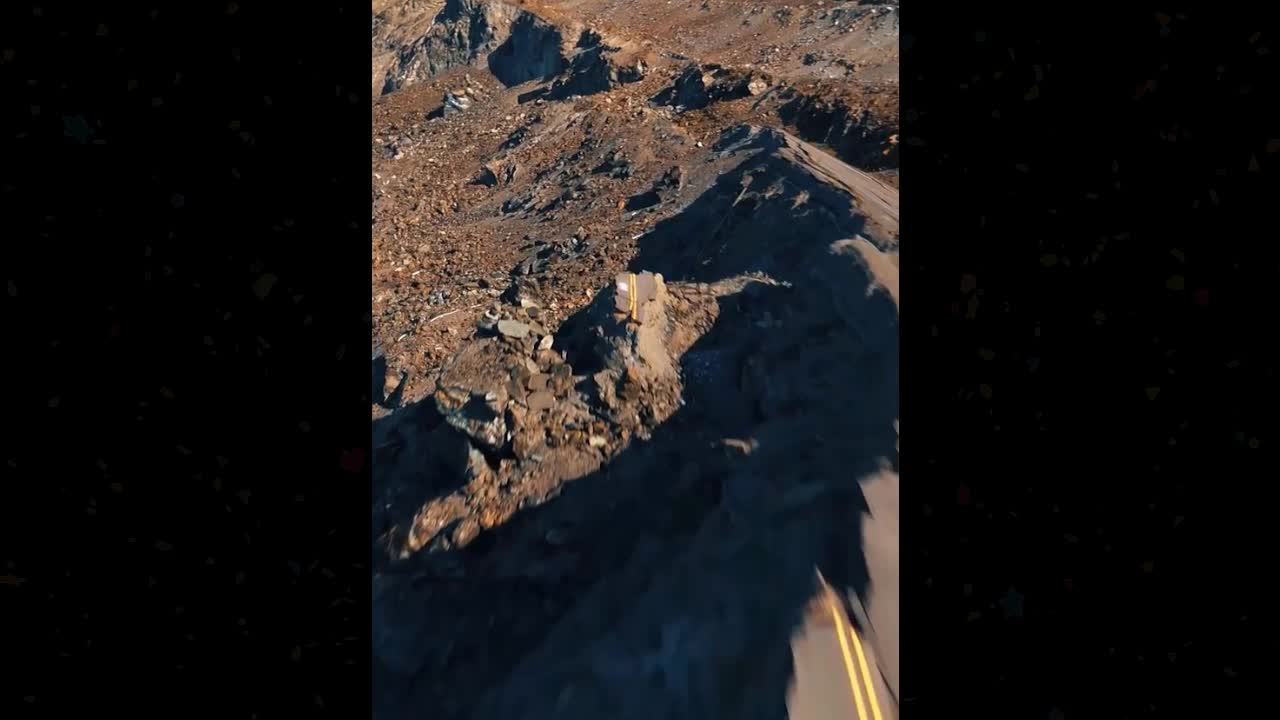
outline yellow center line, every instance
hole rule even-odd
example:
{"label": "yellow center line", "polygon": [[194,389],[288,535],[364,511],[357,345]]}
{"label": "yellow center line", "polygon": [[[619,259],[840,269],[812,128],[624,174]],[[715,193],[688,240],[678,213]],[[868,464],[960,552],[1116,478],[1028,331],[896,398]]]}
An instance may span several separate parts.
{"label": "yellow center line", "polygon": [[873,682],[859,636],[855,629],[851,627],[850,631],[863,680],[867,690],[869,703],[871,707],[874,720],[882,720],[882,716]]}
{"label": "yellow center line", "polygon": [[629,313],[633,321],[638,321],[637,314],[637,298],[636,275],[633,273],[629,275]]}
{"label": "yellow center line", "polygon": [[849,678],[856,709],[859,720],[866,720],[865,708],[859,684],[853,668],[853,661],[850,653],[842,619],[833,598],[827,597],[832,616],[835,622],[840,645],[847,674]]}

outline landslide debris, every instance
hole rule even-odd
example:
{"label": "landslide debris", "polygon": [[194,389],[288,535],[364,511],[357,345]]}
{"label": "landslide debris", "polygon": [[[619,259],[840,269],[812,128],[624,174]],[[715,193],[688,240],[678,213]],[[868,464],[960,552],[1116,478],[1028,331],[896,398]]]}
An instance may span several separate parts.
{"label": "landslide debris", "polygon": [[380,0],[374,4],[373,251],[374,390],[372,528],[376,718],[778,717],[788,676],[787,631],[806,603],[815,564],[834,584],[866,593],[861,527],[863,483],[897,474],[897,7],[835,2],[813,4],[583,0]]}
{"label": "landslide debris", "polygon": [[[751,717],[746,700],[725,690],[742,677],[715,658],[776,655],[811,568],[835,547],[855,544],[858,479],[892,471],[896,458],[897,338],[897,191],[795,137],[746,125],[728,132],[706,152],[709,169],[686,180],[696,199],[642,237],[629,271],[615,274],[556,331],[541,324],[540,285],[519,274],[484,313],[474,335],[439,371],[425,409],[410,406],[374,424],[391,457],[375,456],[377,580],[379,682],[389,713],[428,706],[441,717],[680,717],[688,702],[716,708],[715,717]],[[752,672],[770,692],[785,678],[786,667],[767,663]],[[760,594],[761,572],[786,591]],[[462,606],[460,587],[476,593]],[[406,502],[404,487],[419,488]]]}

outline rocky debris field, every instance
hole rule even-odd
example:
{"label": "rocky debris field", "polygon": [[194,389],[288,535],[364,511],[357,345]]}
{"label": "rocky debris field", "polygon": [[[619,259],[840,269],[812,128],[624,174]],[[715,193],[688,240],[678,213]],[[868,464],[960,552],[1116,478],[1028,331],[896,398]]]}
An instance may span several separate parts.
{"label": "rocky debris field", "polygon": [[788,634],[812,599],[814,566],[847,589],[865,591],[868,565],[861,555],[862,483],[897,472],[897,3],[418,0],[373,5],[373,518],[375,713],[379,718],[785,717]]}

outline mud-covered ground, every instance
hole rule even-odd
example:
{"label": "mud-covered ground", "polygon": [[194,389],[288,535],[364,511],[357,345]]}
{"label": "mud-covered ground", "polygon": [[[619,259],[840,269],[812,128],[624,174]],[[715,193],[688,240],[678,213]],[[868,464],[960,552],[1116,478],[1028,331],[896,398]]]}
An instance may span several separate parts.
{"label": "mud-covered ground", "polygon": [[[449,0],[374,4],[373,247],[375,358],[373,533],[376,715],[384,718],[785,717],[792,633],[814,596],[814,568],[881,618],[882,658],[895,656],[896,584],[896,518],[869,515],[864,485],[897,488],[897,374],[896,6],[892,4]],[[654,273],[654,292],[630,310],[624,301],[631,273]]]}

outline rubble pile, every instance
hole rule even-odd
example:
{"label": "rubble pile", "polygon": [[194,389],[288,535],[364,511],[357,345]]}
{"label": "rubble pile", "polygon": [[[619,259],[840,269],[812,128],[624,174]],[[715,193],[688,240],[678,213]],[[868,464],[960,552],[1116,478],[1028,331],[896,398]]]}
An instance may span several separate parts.
{"label": "rubble pile", "polygon": [[[523,275],[480,316],[475,337],[440,370],[430,400],[433,416],[438,417],[437,446],[450,434],[462,442],[444,455],[453,461],[435,467],[457,474],[460,489],[421,506],[400,548],[389,549],[392,556],[405,557],[418,552],[441,552],[465,547],[480,532],[500,525],[516,510],[537,505],[553,496],[564,481],[591,471],[635,437],[645,438],[680,406],[680,379],[671,344],[673,319],[665,309],[670,297],[661,275],[646,272],[620,277],[611,293],[604,293],[585,315],[595,321],[586,336],[594,340],[585,363],[601,369],[588,376],[577,372],[540,319],[539,284]],[[688,314],[689,303],[679,306]]]}
{"label": "rubble pile", "polygon": [[767,91],[773,84],[773,78],[766,73],[739,68],[724,67],[716,64],[688,66],[675,80],[673,84],[652,98],[654,104],[672,106],[679,112],[704,108],[711,103],[758,96]]}

